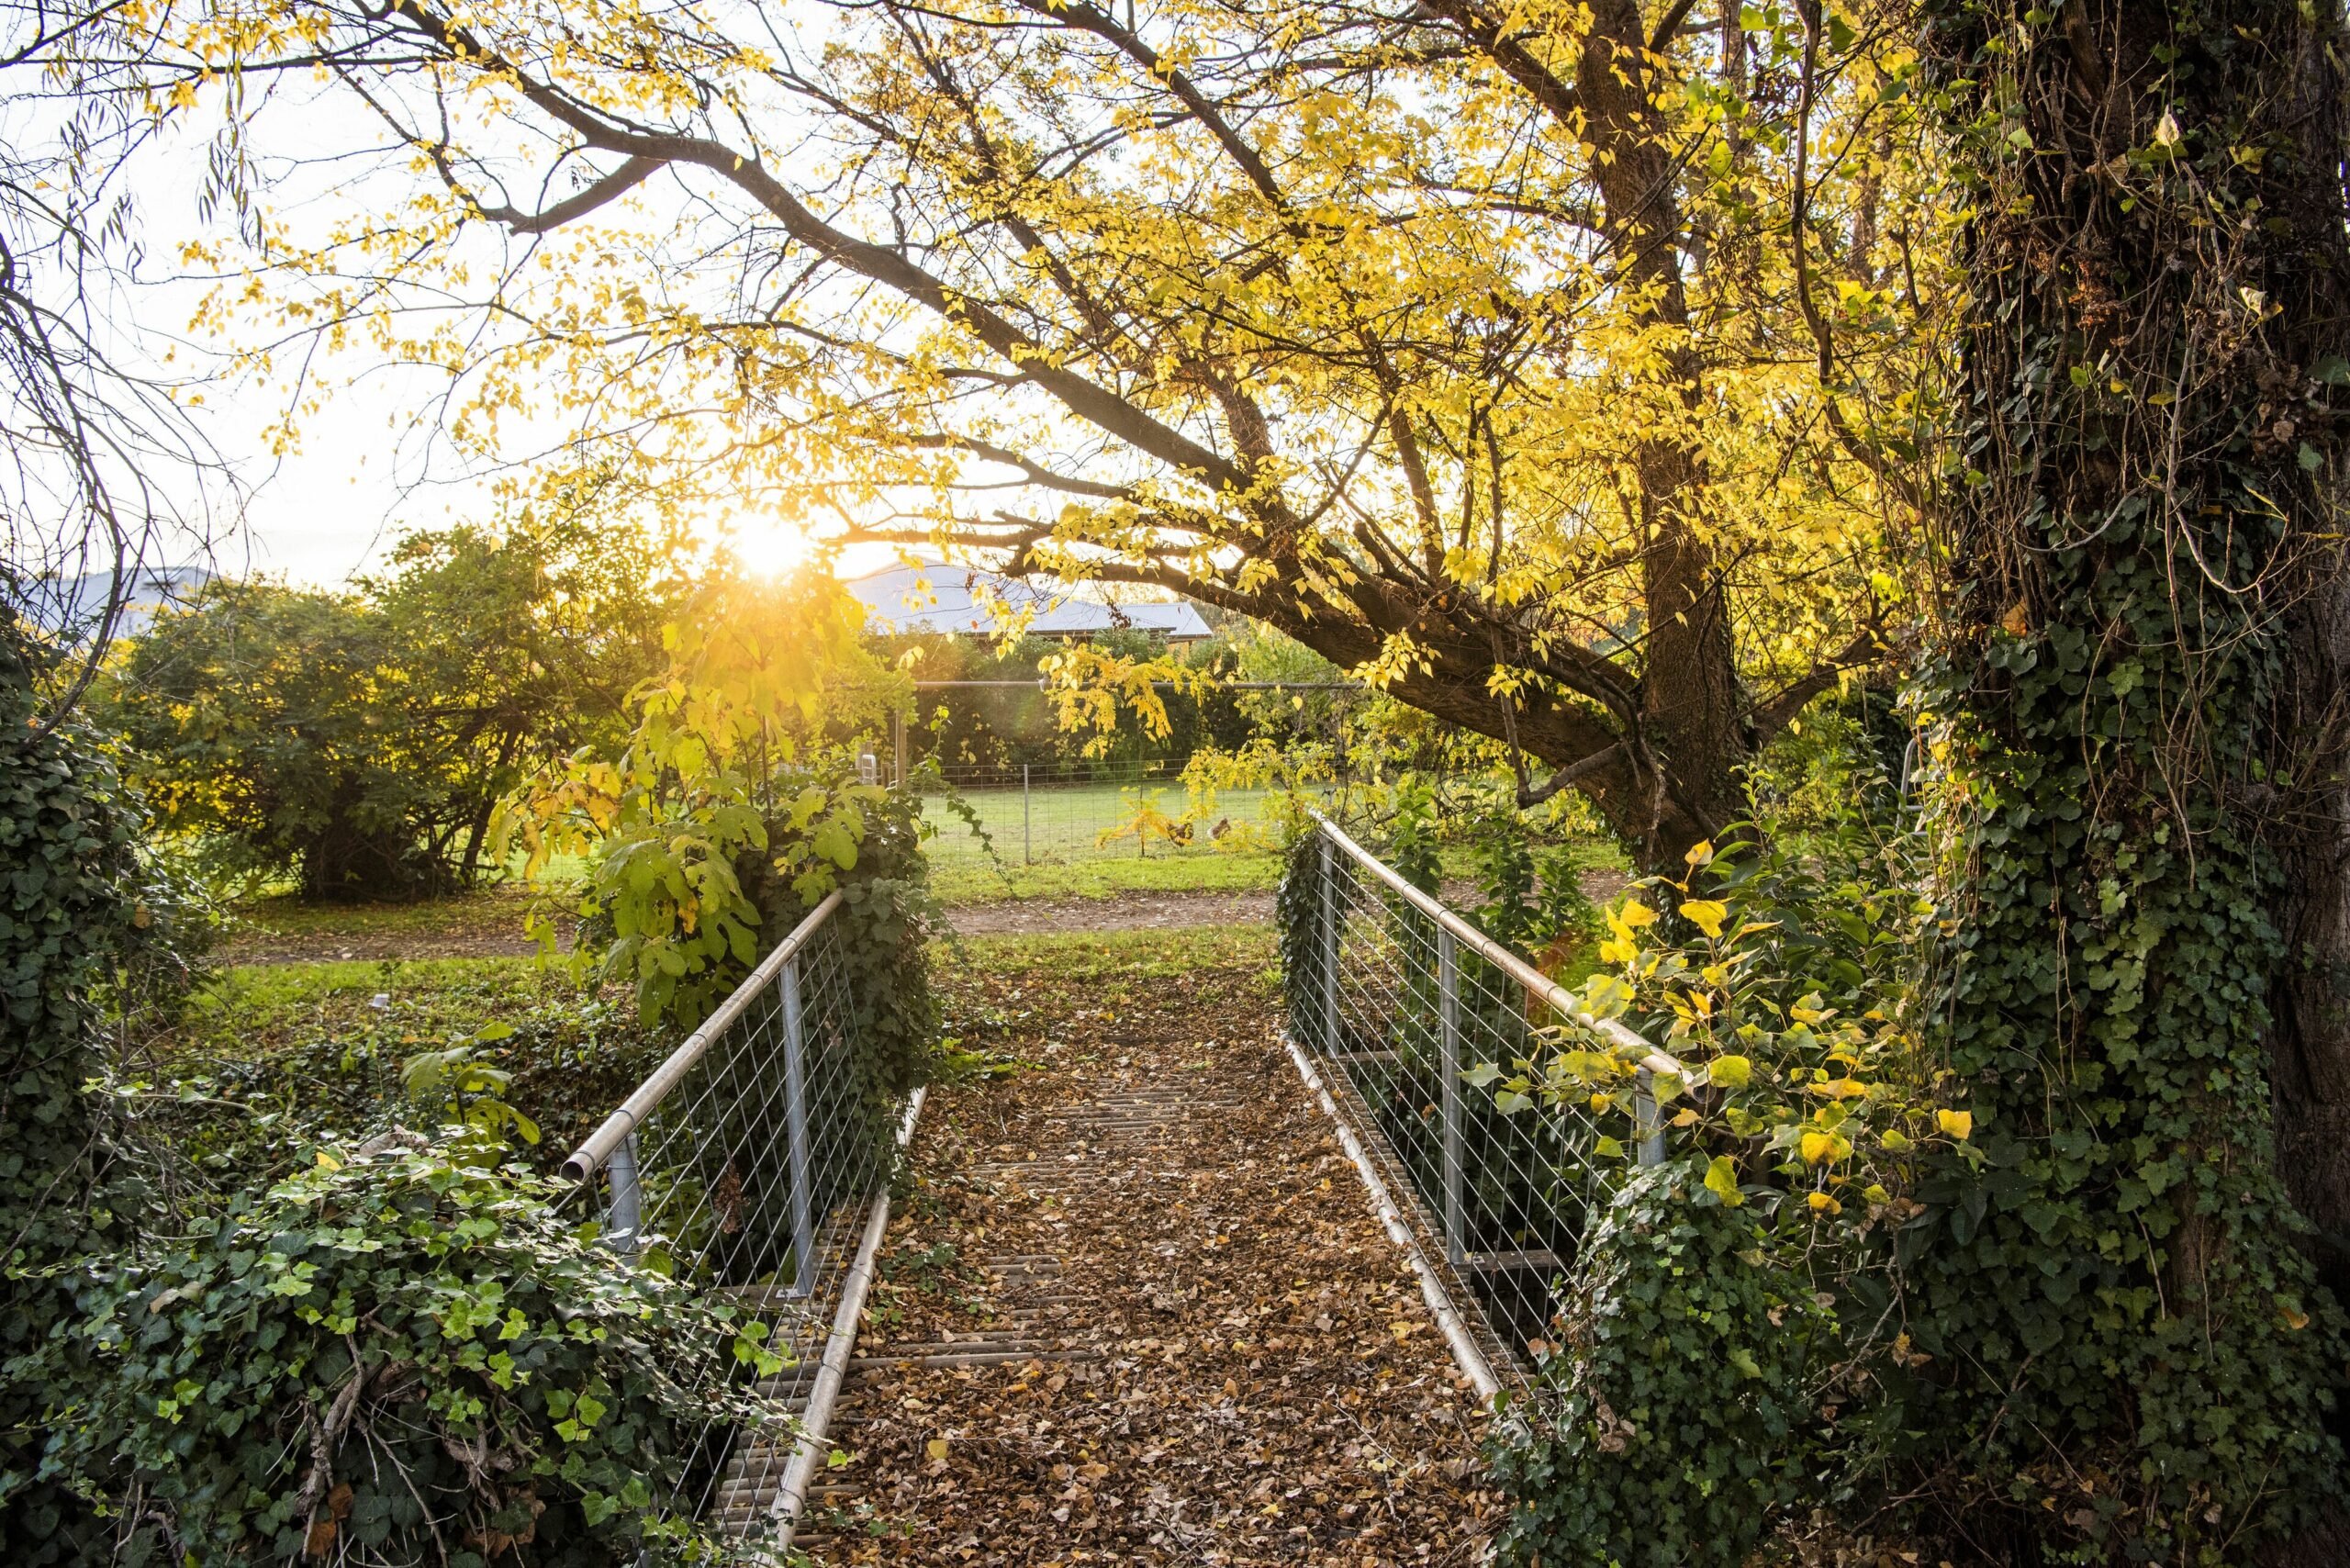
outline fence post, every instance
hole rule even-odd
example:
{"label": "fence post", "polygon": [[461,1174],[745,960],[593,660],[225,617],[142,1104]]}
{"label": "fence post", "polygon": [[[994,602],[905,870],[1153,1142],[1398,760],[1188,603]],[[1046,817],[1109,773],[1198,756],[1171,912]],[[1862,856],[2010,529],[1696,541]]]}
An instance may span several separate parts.
{"label": "fence post", "polygon": [[1339,979],[1340,939],[1344,915],[1337,879],[1338,850],[1327,834],[1320,834],[1322,876],[1323,949],[1323,1049],[1326,1057],[1335,1057],[1340,1049]]}
{"label": "fence post", "polygon": [[1024,762],[1022,766],[1023,784],[1023,820],[1024,864],[1033,864],[1031,824],[1031,801],[1030,765]]}
{"label": "fence post", "polygon": [[1654,1075],[1650,1069],[1643,1067],[1637,1071],[1634,1102],[1635,1130],[1638,1140],[1636,1156],[1638,1164],[1643,1167],[1662,1166],[1665,1158],[1664,1137],[1654,1092]]}
{"label": "fence post", "polygon": [[610,1194],[606,1239],[614,1249],[627,1255],[634,1254],[642,1224],[642,1193],[637,1162],[637,1139],[633,1130],[614,1147],[605,1164]]}
{"label": "fence post", "polygon": [[784,1055],[789,1174],[795,1266],[789,1294],[803,1297],[812,1294],[815,1278],[814,1238],[808,1109],[806,1095],[803,1026],[798,957],[785,963],[780,978],[784,1028]]}
{"label": "fence post", "polygon": [[1464,1261],[1465,1206],[1463,1156],[1464,1141],[1457,939],[1449,929],[1439,925],[1437,930],[1439,995],[1439,1069],[1441,1079],[1443,1221],[1448,1261],[1457,1267]]}
{"label": "fence post", "polygon": [[901,711],[893,711],[891,722],[894,760],[893,786],[903,789],[907,778],[907,742],[905,714]]}

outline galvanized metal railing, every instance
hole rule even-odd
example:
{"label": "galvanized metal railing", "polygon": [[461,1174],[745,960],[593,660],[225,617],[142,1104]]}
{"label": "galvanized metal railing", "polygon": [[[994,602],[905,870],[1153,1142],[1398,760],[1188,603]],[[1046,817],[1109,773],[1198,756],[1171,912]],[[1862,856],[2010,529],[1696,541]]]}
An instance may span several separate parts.
{"label": "galvanized metal railing", "polygon": [[[1382,1166],[1385,1189],[1399,1193],[1454,1283],[1469,1288],[1503,1349],[1513,1352],[1546,1333],[1556,1281],[1576,1255],[1587,1218],[1605,1204],[1628,1158],[1645,1166],[1662,1163],[1666,1139],[1655,1093],[1658,1075],[1686,1076],[1682,1064],[1617,1021],[1592,1015],[1573,993],[1372,855],[1327,817],[1314,813],[1317,847],[1304,865],[1316,883],[1305,906],[1315,925],[1292,983],[1291,1036]],[[1468,1078],[1483,1063],[1510,1071],[1520,1058],[1538,1057],[1546,1030],[1578,1031],[1633,1065],[1630,1139],[1618,1141],[1589,1109],[1539,1103],[1506,1114]]]}
{"label": "galvanized metal railing", "polygon": [[770,1555],[786,1547],[823,1450],[820,1438],[844,1376],[889,1212],[888,1178],[921,1106],[920,1092],[902,1106],[879,1089],[869,1052],[860,1048],[857,1001],[849,985],[839,892],[822,901],[568,1158],[563,1170],[589,1192],[601,1177],[607,1244],[736,1305],[769,1327],[768,1348],[784,1359],[783,1371],[755,1384],[775,1418],[748,1425],[712,1421],[675,1474],[661,1476],[663,1514],[700,1519]]}

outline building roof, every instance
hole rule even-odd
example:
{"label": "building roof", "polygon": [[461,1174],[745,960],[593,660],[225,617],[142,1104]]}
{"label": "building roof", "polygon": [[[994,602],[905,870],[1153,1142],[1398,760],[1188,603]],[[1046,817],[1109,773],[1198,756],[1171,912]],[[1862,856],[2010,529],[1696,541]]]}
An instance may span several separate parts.
{"label": "building roof", "polygon": [[999,615],[1015,617],[1026,612],[1028,633],[1044,637],[1076,637],[1124,628],[1156,632],[1172,643],[1209,638],[1212,631],[1194,606],[1178,601],[1113,604],[1079,597],[1053,582],[1033,583],[954,564],[900,565],[851,581],[845,586],[867,606],[873,624],[885,631],[998,634],[1003,629]]}

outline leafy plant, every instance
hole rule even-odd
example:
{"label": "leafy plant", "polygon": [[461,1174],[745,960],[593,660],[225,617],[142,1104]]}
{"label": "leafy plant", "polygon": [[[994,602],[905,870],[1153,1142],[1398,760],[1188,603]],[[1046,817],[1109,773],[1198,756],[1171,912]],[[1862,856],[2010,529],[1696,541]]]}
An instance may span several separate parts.
{"label": "leafy plant", "polygon": [[1139,855],[1147,858],[1148,843],[1155,837],[1170,846],[1188,843],[1192,835],[1190,823],[1168,816],[1161,804],[1162,791],[1126,789],[1120,791],[1125,814],[1120,821],[1098,835],[1097,846],[1106,846],[1121,838],[1131,837],[1136,842]]}
{"label": "leafy plant", "polygon": [[540,1141],[539,1126],[507,1101],[514,1075],[481,1057],[481,1047],[509,1038],[515,1033],[511,1025],[492,1023],[476,1031],[470,1040],[442,1050],[420,1053],[407,1059],[402,1068],[402,1087],[411,1102],[447,1123],[463,1126],[500,1147],[510,1137],[532,1146]]}
{"label": "leafy plant", "polygon": [[1593,1016],[1619,1019],[1684,1063],[1686,1073],[1654,1072],[1650,1086],[1669,1129],[1667,1163],[1647,1170],[1632,1166],[1639,1051],[1571,1026],[1545,1031],[1516,1062],[1482,1065],[1472,1076],[1509,1113],[1568,1112],[1596,1128],[1590,1155],[1617,1162],[1559,1306],[1567,1349],[1545,1361],[1538,1395],[1496,1438],[1495,1464],[1515,1501],[1506,1546],[1514,1561],[1730,1564],[1810,1510],[1856,1495],[1858,1481],[1898,1438],[1883,1391],[1923,1361],[1898,1322],[1893,1238],[1925,1211],[1911,1190],[1929,1155],[1979,1168],[1971,1122],[1928,1064],[1923,982],[1940,930],[1923,888],[1925,845],[1914,835],[1882,838],[1862,819],[1806,834],[1747,826],[1721,848],[1695,846],[1684,876],[1647,878],[1607,913],[1602,963],[1579,999]]}
{"label": "leafy plant", "polygon": [[709,1423],[782,1417],[749,1391],[749,1378],[778,1371],[764,1323],[612,1255],[557,1208],[563,1188],[523,1171],[481,1164],[479,1140],[463,1132],[375,1151],[322,1150],[313,1169],[235,1204],[194,1245],[122,1266],[106,1302],[72,1337],[106,1372],[63,1417],[50,1464],[116,1516],[127,1562],[289,1560],[334,1554],[460,1567],[608,1564],[651,1542],[671,1551],[711,1548],[656,1507],[707,1459],[698,1444]]}
{"label": "leafy plant", "polygon": [[[900,681],[858,645],[862,609],[830,576],[808,572],[780,583],[754,582],[722,573],[707,582],[665,634],[672,656],[668,671],[638,690],[636,727],[612,760],[585,752],[542,772],[498,806],[493,837],[526,851],[526,875],[541,876],[556,853],[586,854],[590,863],[577,907],[592,937],[575,949],[580,969],[634,988],[643,1015],[698,1023],[724,996],[759,951],[765,910],[742,879],[754,857],[811,908],[855,866],[873,812],[889,798],[881,787],[857,782],[852,762],[823,728],[877,715],[897,696]],[[537,927],[552,947],[553,925],[542,910]],[[789,928],[766,930],[769,946]]]}
{"label": "leafy plant", "polygon": [[115,1163],[119,1134],[104,1099],[86,1090],[105,1070],[100,1031],[110,1003],[118,1006],[140,981],[124,965],[146,958],[168,963],[175,904],[139,860],[139,820],[107,759],[78,724],[43,711],[39,699],[51,659],[17,618],[14,585],[0,567],[0,1537],[19,1545],[32,1563],[77,1560],[95,1547],[88,1513],[40,1474],[40,1451],[49,1436],[41,1388],[59,1332],[88,1282],[87,1258],[120,1249],[129,1240],[140,1199]]}
{"label": "leafy plant", "polygon": [[1492,1445],[1495,1476],[1514,1502],[1496,1551],[1504,1560],[1568,1568],[1740,1568],[1790,1506],[1808,1496],[1822,1439],[1821,1394],[1840,1359],[1839,1322],[1831,1302],[1796,1265],[1805,1240],[1754,1209],[1728,1206],[1702,1179],[1703,1162],[1684,1160],[1634,1173],[1597,1215],[1559,1313],[1558,1345],[1540,1359],[1540,1387],[1531,1399],[1505,1411]]}

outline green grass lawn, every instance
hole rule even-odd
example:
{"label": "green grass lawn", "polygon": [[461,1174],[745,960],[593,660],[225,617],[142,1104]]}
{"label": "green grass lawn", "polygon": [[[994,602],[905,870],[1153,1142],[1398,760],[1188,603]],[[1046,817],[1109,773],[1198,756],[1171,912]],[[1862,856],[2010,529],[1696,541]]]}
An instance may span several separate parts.
{"label": "green grass lawn", "polygon": [[1061,785],[1034,790],[975,789],[925,801],[924,818],[936,832],[928,847],[934,886],[949,904],[1026,897],[1102,897],[1128,891],[1220,891],[1270,888],[1279,877],[1280,797],[1261,789],[1220,792],[1201,820],[1177,828],[1190,842],[1172,842],[1159,830],[1135,831],[1139,812],[1151,811],[1180,823],[1190,802],[1180,786]]}

